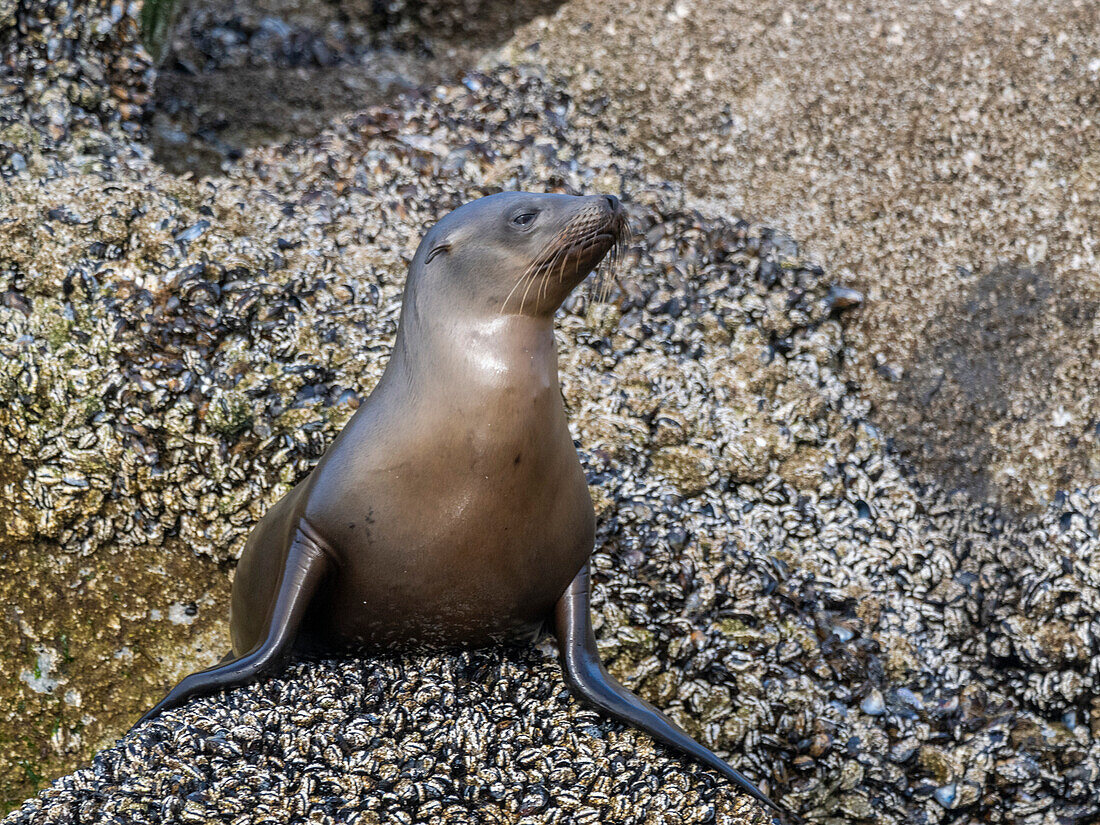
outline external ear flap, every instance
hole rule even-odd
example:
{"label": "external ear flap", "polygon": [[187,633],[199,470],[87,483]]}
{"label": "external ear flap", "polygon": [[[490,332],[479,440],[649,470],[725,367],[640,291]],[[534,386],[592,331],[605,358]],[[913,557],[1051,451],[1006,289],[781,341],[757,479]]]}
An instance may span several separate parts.
{"label": "external ear flap", "polygon": [[427,256],[425,263],[429,263],[440,254],[450,250],[450,246],[447,244],[443,244],[432,249]]}

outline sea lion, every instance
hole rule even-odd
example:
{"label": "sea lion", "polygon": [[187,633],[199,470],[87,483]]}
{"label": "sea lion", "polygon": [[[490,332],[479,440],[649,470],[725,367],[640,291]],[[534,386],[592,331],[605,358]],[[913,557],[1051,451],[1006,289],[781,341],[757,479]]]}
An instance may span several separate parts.
{"label": "sea lion", "polygon": [[188,676],[140,721],[197,695],[251,681],[295,650],[332,653],[413,647],[440,647],[533,641],[549,624],[557,635],[566,681],[576,696],[712,767],[756,799],[780,810],[742,775],[609,675],[600,662],[590,621],[588,560],[594,544],[595,516],[586,480],[570,435],[559,386],[552,317],[565,298],[626,235],[626,219],[615,197],[513,193],[492,195],[457,208],[427,232],[411,261],[393,353],[376,387],[310,473],[263,517],[248,539],[234,577],[231,607],[232,652],[217,666]]}

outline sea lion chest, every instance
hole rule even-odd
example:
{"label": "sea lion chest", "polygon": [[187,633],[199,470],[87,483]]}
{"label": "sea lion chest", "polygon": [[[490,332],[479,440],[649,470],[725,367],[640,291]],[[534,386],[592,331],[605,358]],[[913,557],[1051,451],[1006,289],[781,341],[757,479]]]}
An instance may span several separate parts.
{"label": "sea lion chest", "polygon": [[304,515],[332,547],[338,569],[315,601],[305,629],[310,636],[325,639],[327,645],[368,648],[401,644],[426,645],[466,644],[531,638],[589,555],[594,535],[593,508],[562,408],[555,362],[539,351],[512,346],[507,360],[471,349],[470,357],[436,382],[412,382],[417,395],[403,395],[399,381],[372,394],[318,468],[306,496]]}

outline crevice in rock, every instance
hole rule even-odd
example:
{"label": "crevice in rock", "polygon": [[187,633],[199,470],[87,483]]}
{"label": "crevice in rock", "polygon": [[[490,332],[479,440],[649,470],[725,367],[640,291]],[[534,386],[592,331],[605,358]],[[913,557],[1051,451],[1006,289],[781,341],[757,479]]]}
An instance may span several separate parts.
{"label": "crevice in rock", "polygon": [[175,174],[215,175],[253,146],[316,135],[336,116],[394,100],[398,95],[456,79],[535,16],[551,14],[562,0],[467,0],[445,4],[359,0],[297,4],[279,0],[251,0],[244,4],[216,0],[212,3],[193,3],[182,12],[167,46],[151,110],[149,136],[156,160]]}

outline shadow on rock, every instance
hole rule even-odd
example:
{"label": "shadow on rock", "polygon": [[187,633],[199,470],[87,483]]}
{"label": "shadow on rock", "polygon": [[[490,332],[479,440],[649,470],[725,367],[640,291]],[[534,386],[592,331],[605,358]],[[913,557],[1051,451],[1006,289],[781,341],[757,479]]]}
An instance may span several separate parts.
{"label": "shadow on rock", "polygon": [[275,0],[253,0],[247,4],[216,2],[186,9],[169,42],[154,98],[151,135],[156,158],[172,173],[217,174],[225,162],[239,159],[247,147],[317,134],[334,116],[389,102],[398,95],[453,80],[536,16],[553,13],[562,0],[529,0],[513,3],[502,0],[469,0],[445,4],[414,2],[383,4],[350,0],[339,3],[288,4]]}
{"label": "shadow on rock", "polygon": [[[1020,268],[1004,264],[977,278],[962,270],[964,289],[944,300],[922,337],[927,342],[901,380],[895,402],[887,406],[901,454],[949,490],[963,490],[977,501],[994,503],[1012,510],[1024,509],[1036,491],[1027,487],[1036,480],[1023,477],[1018,471],[1021,456],[1010,455],[1000,434],[1006,429],[1042,420],[1047,400],[1042,390],[1052,385],[1067,356],[1066,343],[1085,338],[1098,310],[1094,302],[1077,300],[1066,285],[1053,281],[1042,269]],[[1070,485],[1071,465],[1082,458],[1070,453],[1049,484],[1055,489]],[[1049,426],[1060,427],[1071,423],[1054,419]],[[1088,439],[1092,431],[1086,426],[1079,436]]]}

